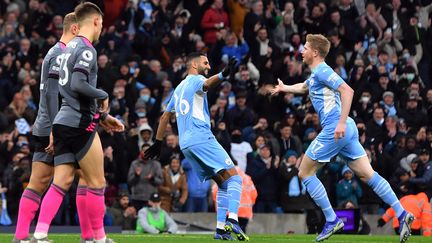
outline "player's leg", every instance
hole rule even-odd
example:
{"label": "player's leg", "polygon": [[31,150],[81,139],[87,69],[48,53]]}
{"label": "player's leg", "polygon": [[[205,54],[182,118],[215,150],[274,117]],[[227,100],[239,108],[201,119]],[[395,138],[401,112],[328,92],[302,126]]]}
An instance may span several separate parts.
{"label": "player's leg", "polygon": [[352,161],[347,164],[351,169],[363,182],[367,183],[382,200],[394,209],[397,216],[402,227],[400,227],[400,242],[405,242],[410,235],[410,230],[411,224],[414,219],[413,215],[405,211],[392,189],[388,182],[376,172],[373,169],[371,165],[364,149],[360,143],[358,137],[358,131],[354,122],[347,123],[347,130],[352,130],[353,132],[352,138],[350,143],[347,143],[341,151],[341,155],[350,159]]}
{"label": "player's leg", "polygon": [[86,197],[87,199],[87,183],[81,170],[77,170],[76,173],[79,177],[78,188],[77,186],[76,197],[76,202],[77,210],[81,232],[81,237],[83,241],[92,241],[93,239],[93,231],[91,226],[90,219],[88,215],[87,204]]}
{"label": "player's leg", "polygon": [[397,216],[402,227],[400,227],[400,242],[405,242],[409,237],[411,233],[411,225],[414,219],[413,215],[405,210],[398,199],[388,182],[376,172],[373,169],[370,164],[369,160],[367,156],[363,156],[353,161],[348,164],[351,169],[363,182],[367,183],[382,200],[394,209]]}
{"label": "player's leg", "polygon": [[337,154],[339,150],[339,144],[343,144],[345,142],[342,138],[336,145],[336,141],[332,137],[332,136],[325,133],[320,133],[316,139],[311,143],[302,159],[299,169],[299,177],[302,181],[311,197],[314,201],[321,209],[324,214],[326,221],[323,230],[316,239],[316,241],[321,241],[329,238],[333,234],[342,229],[344,225],[342,221],[338,219],[329,200],[325,189],[323,185],[316,175],[317,170],[322,167],[325,162],[329,162],[331,158]]}
{"label": "player's leg", "polygon": [[46,239],[52,219],[54,218],[62,202],[63,198],[65,194],[69,189],[74,179],[75,172],[75,168],[73,164],[68,163],[66,164],[60,164],[55,166],[54,171],[54,178],[52,183],[42,201],[37,225],[35,230],[34,237],[36,239]]}
{"label": "player's leg", "polygon": [[18,218],[14,242],[19,242],[28,238],[30,225],[35,216],[36,213],[39,208],[42,194],[44,193],[48,186],[52,178],[53,172],[53,166],[43,162],[39,161],[32,161],[32,172],[29,183],[27,187],[24,191],[20,200]]}
{"label": "player's leg", "polygon": [[105,242],[106,238],[103,223],[104,212],[105,208],[104,199],[105,179],[104,174],[103,153],[100,139],[97,132],[91,142],[90,146],[82,159],[79,160],[79,164],[88,185],[86,198],[88,214],[92,228],[95,242]]}

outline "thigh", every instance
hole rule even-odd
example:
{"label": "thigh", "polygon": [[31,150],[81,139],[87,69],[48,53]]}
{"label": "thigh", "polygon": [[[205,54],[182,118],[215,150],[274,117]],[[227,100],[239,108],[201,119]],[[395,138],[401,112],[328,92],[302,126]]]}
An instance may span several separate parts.
{"label": "thigh", "polygon": [[[228,170],[234,168],[234,164],[229,156],[220,144],[214,139],[207,143],[194,145],[186,149],[187,151],[185,155],[189,160],[193,161],[192,166],[198,170],[195,171],[200,172],[200,179],[208,179],[214,176],[218,172],[222,170]],[[201,167],[199,169],[196,167]]]}
{"label": "thigh", "polygon": [[348,165],[350,168],[354,173],[357,176],[364,182],[365,182],[369,181],[372,177],[374,173],[374,171],[371,165],[367,156],[364,156],[348,163]]}
{"label": "thigh", "polygon": [[299,172],[298,174],[301,179],[304,179],[311,176],[315,175],[315,174],[317,171],[323,164],[317,163],[317,161],[312,160],[306,153],[303,157],[299,167]]}
{"label": "thigh", "polygon": [[347,122],[346,135],[350,137],[345,146],[341,149],[340,154],[344,157],[349,161],[353,161],[361,157],[366,156],[366,153],[363,147],[360,143],[359,140],[358,131],[356,126],[354,122],[349,122],[348,124]]}
{"label": "thigh", "polygon": [[34,177],[34,179],[47,178],[47,177],[51,178],[53,175],[54,171],[54,167],[45,163],[41,162],[38,162],[34,161],[33,163],[32,161],[31,177]]}
{"label": "thigh", "polygon": [[101,183],[100,180],[104,180],[104,164],[102,147],[100,139],[97,133],[96,133],[93,140],[91,145],[84,157],[79,161],[79,165],[90,187],[99,187],[104,185],[98,185]]}
{"label": "thigh", "polygon": [[336,141],[333,136],[329,131],[323,131],[318,134],[318,135],[312,142],[307,149],[305,153],[310,159],[319,162],[330,162],[331,158],[337,155],[341,149],[345,144],[344,138],[340,139]]}
{"label": "thigh", "polygon": [[45,152],[45,148],[49,145],[49,137],[47,136],[42,136],[44,137],[38,136],[33,136],[34,146],[34,150],[32,162],[42,162],[47,164],[51,166],[53,166],[53,156]]}
{"label": "thigh", "polygon": [[63,164],[55,166],[54,171],[54,176],[53,183],[58,186],[67,191],[70,187],[73,182],[75,174],[75,167],[71,164]]}

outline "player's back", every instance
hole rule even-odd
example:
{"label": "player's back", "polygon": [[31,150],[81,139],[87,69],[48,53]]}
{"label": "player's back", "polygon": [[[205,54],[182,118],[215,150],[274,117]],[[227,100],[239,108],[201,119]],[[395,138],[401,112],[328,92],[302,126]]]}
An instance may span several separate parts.
{"label": "player's back", "polygon": [[324,62],[322,62],[316,67],[312,70],[311,76],[305,81],[309,88],[309,96],[315,110],[318,114],[320,119],[321,124],[323,128],[328,125],[335,125],[338,121],[340,117],[341,109],[341,105],[340,94],[337,89],[344,81],[336,72]]}
{"label": "player's back", "polygon": [[[58,110],[58,86],[59,70],[62,57],[63,51],[66,47],[64,43],[59,42],[52,46],[44,58],[41,69],[40,90],[40,96],[38,113],[33,127],[32,133],[37,136],[49,136],[51,129],[51,124],[55,115]],[[57,107],[52,107],[56,111],[50,111],[48,106],[48,102],[52,102],[56,104]]]}
{"label": "player's back", "polygon": [[95,99],[82,95],[76,91],[72,85],[72,72],[80,72],[87,75],[87,82],[91,87],[96,87],[97,79],[97,74],[96,51],[90,42],[85,37],[77,36],[67,44],[62,61],[59,74],[59,91],[62,97],[61,107],[55,119],[54,123],[77,128],[86,128],[91,122],[97,110],[96,101]]}
{"label": "player's back", "polygon": [[167,108],[168,111],[173,111],[175,110],[179,134],[180,146],[183,149],[196,144],[203,143],[214,137],[211,131],[209,111],[208,107],[207,94],[203,90],[203,85],[206,79],[201,75],[188,75],[176,88]]}

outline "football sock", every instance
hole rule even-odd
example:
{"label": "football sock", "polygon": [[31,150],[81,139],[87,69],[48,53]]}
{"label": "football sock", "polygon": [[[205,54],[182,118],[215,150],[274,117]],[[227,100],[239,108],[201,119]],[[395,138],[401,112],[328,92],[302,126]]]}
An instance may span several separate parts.
{"label": "football sock", "polygon": [[41,199],[41,195],[35,191],[28,188],[24,190],[24,191],[20,200],[18,217],[15,238],[19,240],[23,240],[28,238],[30,225],[35,216],[40,204]]}
{"label": "football sock", "polygon": [[55,184],[51,184],[45,196],[42,201],[39,216],[38,222],[36,226],[35,233],[34,235],[36,239],[40,239],[47,236],[52,219],[54,218],[61,204],[66,191]]}
{"label": "football sock", "polygon": [[337,217],[330,203],[325,189],[323,185],[320,180],[315,176],[317,175],[314,175],[307,178],[303,179],[303,183],[306,187],[309,194],[316,204],[320,207],[323,212],[327,222],[333,222]]}
{"label": "football sock", "polygon": [[79,219],[79,223],[81,231],[81,235],[82,239],[86,240],[94,238],[93,237],[93,232],[88,214],[87,205],[87,198],[86,200],[87,192],[87,187],[85,186],[78,186],[76,194],[76,201],[77,211]]}
{"label": "football sock", "polygon": [[217,206],[217,229],[221,229],[224,230],[224,227],[228,209],[228,197],[226,185],[224,182],[218,189],[216,200]]}
{"label": "football sock", "polygon": [[105,239],[105,234],[103,222],[105,208],[104,195],[104,188],[87,188],[87,197],[86,195],[87,205],[88,217],[89,217],[95,241]]}
{"label": "football sock", "polygon": [[223,183],[227,183],[227,192],[229,200],[228,203],[228,208],[229,214],[228,218],[234,220],[238,223],[238,216],[237,216],[240,203],[240,199],[242,191],[242,180],[240,176],[238,175],[233,175],[235,176],[231,176],[226,182]]}
{"label": "football sock", "polygon": [[382,200],[394,209],[397,216],[400,217],[404,211],[404,209],[400,203],[400,202],[396,196],[388,182],[383,178],[376,172],[375,171],[372,177],[367,183]]}

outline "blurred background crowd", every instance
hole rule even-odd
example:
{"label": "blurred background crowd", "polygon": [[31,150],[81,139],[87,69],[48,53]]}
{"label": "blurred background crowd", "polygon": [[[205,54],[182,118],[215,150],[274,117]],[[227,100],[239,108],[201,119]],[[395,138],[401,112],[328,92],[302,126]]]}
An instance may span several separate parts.
{"label": "blurred background crowd", "polygon": [[[95,0],[104,12],[104,29],[96,48],[98,52],[98,86],[110,94],[110,114],[122,120],[127,128],[124,133],[109,134],[101,131],[105,162],[107,217],[115,218],[109,222],[132,229],[137,210],[147,205],[151,194],[159,191],[163,209],[169,212],[183,212],[214,211],[210,182],[200,182],[179,150],[176,120],[171,120],[159,160],[142,160],[143,151],[151,145],[161,112],[166,106],[174,89],[186,75],[185,56],[194,50],[207,53],[214,74],[220,71],[233,55],[238,61],[235,75],[208,93],[212,128],[215,136],[236,162],[240,171],[251,178],[256,190],[247,191],[242,199],[255,212],[272,213],[301,212],[314,207],[297,176],[300,158],[321,129],[318,116],[306,95],[283,94],[270,97],[266,91],[280,79],[286,84],[302,83],[311,72],[302,62],[301,54],[306,34],[321,33],[330,39],[331,47],[326,61],[355,91],[350,115],[357,123],[361,143],[365,148],[373,168],[391,183],[398,197],[425,192],[430,199],[432,195],[432,166],[430,154],[432,147],[432,35],[431,22],[432,0],[187,0]],[[16,220],[19,198],[29,179],[32,151],[31,127],[37,114],[41,63],[48,50],[61,37],[63,16],[72,11],[78,1],[32,0],[0,0],[0,165],[1,191],[7,191],[9,214]],[[335,208],[354,207],[369,213],[383,213],[386,208],[370,189],[354,177],[342,158],[337,157],[318,172]],[[73,188],[65,199],[54,224],[76,225],[75,193]],[[252,211],[247,211],[245,218],[251,218]]]}

